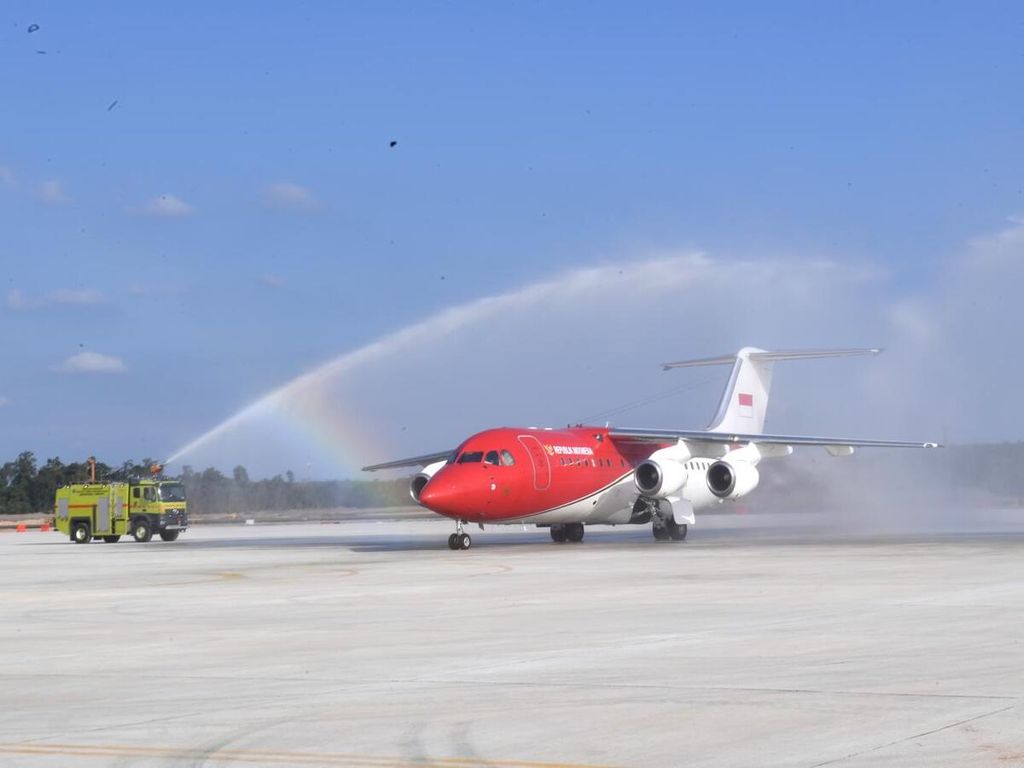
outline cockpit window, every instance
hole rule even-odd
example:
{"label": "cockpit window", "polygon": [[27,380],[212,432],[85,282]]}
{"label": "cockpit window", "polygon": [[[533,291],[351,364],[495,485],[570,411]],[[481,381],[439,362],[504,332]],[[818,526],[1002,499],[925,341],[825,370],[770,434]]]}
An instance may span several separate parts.
{"label": "cockpit window", "polygon": [[511,453],[507,450],[503,449],[501,451],[501,461],[502,465],[507,466],[512,466],[515,464],[515,460]]}
{"label": "cockpit window", "polygon": [[483,463],[497,466],[500,462],[499,457],[497,451],[492,451],[487,452],[483,460]]}
{"label": "cockpit window", "polygon": [[457,463],[461,464],[470,463],[480,463],[483,457],[483,451],[468,451],[461,454]]}

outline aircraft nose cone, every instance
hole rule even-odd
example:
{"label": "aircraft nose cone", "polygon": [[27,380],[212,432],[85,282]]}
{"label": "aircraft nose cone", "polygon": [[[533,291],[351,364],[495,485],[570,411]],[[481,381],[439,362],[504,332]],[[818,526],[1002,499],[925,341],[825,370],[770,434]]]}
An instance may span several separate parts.
{"label": "aircraft nose cone", "polygon": [[434,478],[421,491],[419,499],[421,504],[435,512],[445,515],[457,515],[456,509],[458,493],[454,484]]}

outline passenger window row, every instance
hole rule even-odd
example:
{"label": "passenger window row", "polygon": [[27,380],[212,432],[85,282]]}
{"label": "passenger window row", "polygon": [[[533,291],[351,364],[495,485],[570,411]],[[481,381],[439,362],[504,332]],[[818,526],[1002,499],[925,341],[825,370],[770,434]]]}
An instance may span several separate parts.
{"label": "passenger window row", "polygon": [[[500,450],[478,451],[465,451],[460,454],[453,454],[448,463],[468,464],[473,463],[481,463],[496,466],[514,466],[516,462],[511,452],[505,449]],[[610,467],[614,465],[614,460],[606,458],[588,458],[559,456],[560,466],[593,467]],[[620,467],[628,467],[627,461],[619,458]]]}
{"label": "passenger window row", "polygon": [[[585,467],[589,466],[593,468],[602,467],[611,467],[614,463],[612,459],[600,458],[575,458],[560,456],[559,461],[561,466],[580,466]],[[628,466],[623,458],[619,460],[622,467]]]}

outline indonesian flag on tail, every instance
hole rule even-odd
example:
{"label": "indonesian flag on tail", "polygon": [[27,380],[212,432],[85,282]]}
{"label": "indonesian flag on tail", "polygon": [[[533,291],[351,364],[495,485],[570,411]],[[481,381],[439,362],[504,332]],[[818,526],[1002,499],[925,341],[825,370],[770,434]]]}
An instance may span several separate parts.
{"label": "indonesian flag on tail", "polygon": [[749,393],[738,393],[738,414],[743,417],[748,418],[753,418],[753,395]]}

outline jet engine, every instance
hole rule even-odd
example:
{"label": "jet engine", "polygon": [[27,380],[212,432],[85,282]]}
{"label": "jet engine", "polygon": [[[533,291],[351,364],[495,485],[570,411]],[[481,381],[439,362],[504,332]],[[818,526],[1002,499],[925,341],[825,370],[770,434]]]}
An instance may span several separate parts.
{"label": "jet engine", "polygon": [[423,489],[435,474],[439,470],[446,464],[446,461],[438,461],[423,468],[423,470],[413,477],[410,484],[410,495],[414,502],[419,503],[420,495]]}
{"label": "jet engine", "polygon": [[678,494],[686,483],[688,478],[688,474],[685,468],[678,462],[672,459],[656,460],[652,458],[644,461],[636,467],[634,477],[635,486],[643,497],[661,499]]}
{"label": "jet engine", "polygon": [[755,466],[747,462],[722,459],[711,464],[706,474],[708,488],[712,494],[721,499],[734,499],[744,495],[755,489],[759,482],[759,472]]}

